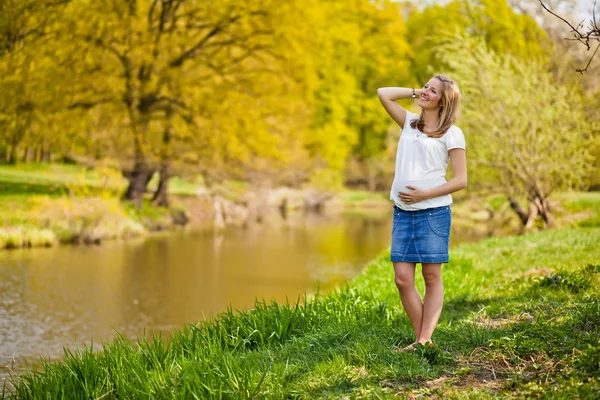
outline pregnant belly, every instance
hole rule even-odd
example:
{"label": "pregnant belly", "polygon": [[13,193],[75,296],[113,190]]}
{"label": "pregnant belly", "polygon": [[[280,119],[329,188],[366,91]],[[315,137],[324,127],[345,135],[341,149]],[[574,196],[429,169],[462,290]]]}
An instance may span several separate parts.
{"label": "pregnant belly", "polygon": [[446,182],[444,178],[440,179],[432,179],[410,180],[395,180],[393,186],[394,193],[403,192],[409,192],[412,191],[406,187],[411,186],[415,188],[424,189],[429,189],[440,186]]}

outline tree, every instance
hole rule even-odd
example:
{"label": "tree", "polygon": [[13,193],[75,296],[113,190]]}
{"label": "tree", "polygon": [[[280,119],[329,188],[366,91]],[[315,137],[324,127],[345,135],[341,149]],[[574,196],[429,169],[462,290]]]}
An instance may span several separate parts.
{"label": "tree", "polygon": [[[587,66],[583,69],[577,67],[576,71],[582,73],[582,74],[587,71],[593,59],[600,48],[600,28],[596,20],[595,8],[596,2],[594,2],[594,7],[592,11],[592,17],[589,19],[587,28],[584,21],[575,26],[561,16],[550,10],[546,4],[541,0],[539,2],[544,10],[562,21],[571,28],[572,37],[568,39],[578,41],[586,47],[586,52],[594,49],[592,54],[588,61]],[[599,42],[596,44],[593,42]]]}
{"label": "tree", "polygon": [[[449,74],[458,82],[463,94],[464,114],[460,121],[460,125],[466,133],[470,164],[470,178],[477,186],[500,190],[508,196],[511,205],[522,221],[525,229],[530,229],[539,215],[547,226],[553,224],[549,199],[555,191],[584,187],[591,167],[590,145],[595,144],[591,124],[584,117],[582,99],[570,93],[568,88],[555,82],[552,76],[543,66],[533,63],[523,63],[513,56],[496,54],[481,39],[468,36],[456,36],[439,49],[438,54],[450,68]],[[521,209],[517,200],[521,196],[527,199],[528,211]]]}
{"label": "tree", "polygon": [[397,5],[386,1],[381,1],[378,6],[372,2],[368,3],[362,2],[362,6],[354,15],[360,35],[358,52],[349,65],[356,83],[356,91],[349,109],[348,124],[357,134],[357,139],[352,151],[355,160],[362,164],[361,173],[365,177],[368,190],[375,190],[384,172],[389,169],[389,164],[380,162],[385,151],[388,137],[389,119],[381,118],[381,104],[374,94],[379,87],[404,85],[410,75],[410,64],[409,60],[412,55],[412,50],[406,38],[406,28]]}
{"label": "tree", "polygon": [[61,6],[61,2],[25,0],[3,0],[0,4],[0,130],[2,134],[0,141],[0,151],[7,162],[16,163],[22,155],[25,160],[33,153],[39,160],[48,153],[48,148],[54,140],[49,133],[46,124],[46,118],[55,117],[55,113],[61,108],[60,96],[57,95],[64,80],[60,73],[51,74],[52,54],[49,44],[53,38],[54,17],[57,8]]}
{"label": "tree", "polygon": [[[387,0],[368,1],[362,0],[335,0],[328,2],[322,2],[313,15],[314,31],[305,37],[305,45],[307,49],[307,60],[311,65],[312,74],[308,78],[311,90],[308,105],[314,110],[311,124],[306,135],[306,147],[314,165],[310,179],[316,184],[329,187],[342,185],[345,169],[351,157],[361,163],[362,175],[371,176],[369,160],[378,156],[384,150],[389,122],[381,118],[379,100],[373,95],[378,87],[405,81],[409,74],[407,56],[411,51],[406,41],[404,24],[397,4]],[[369,179],[372,187],[374,179]]]}
{"label": "tree", "polygon": [[[170,177],[168,160],[171,154],[172,136],[179,131],[172,128],[177,124],[181,127],[193,123],[194,106],[186,98],[178,97],[180,76],[188,74],[196,79],[194,87],[203,93],[207,93],[215,79],[226,79],[243,67],[245,61],[259,55],[269,57],[272,43],[271,10],[275,8],[271,2],[251,1],[240,3],[233,1],[206,2],[202,1],[164,0],[143,1],[131,0],[125,2],[73,0],[66,9],[64,29],[80,47],[82,91],[71,107],[85,108],[107,105],[110,110],[117,111],[116,119],[126,122],[130,137],[130,148],[124,152],[131,161],[124,168],[124,174],[130,182],[124,197],[140,207],[147,184],[159,164],[163,180]],[[163,194],[167,185],[164,181],[160,186]],[[164,203],[164,196],[160,194],[155,197]]]}
{"label": "tree", "polygon": [[545,33],[532,17],[516,13],[505,1],[489,0],[454,0],[442,6],[434,5],[410,14],[407,21],[408,33],[415,56],[412,60],[411,68],[417,81],[421,84],[427,81],[431,75],[444,68],[437,54],[436,48],[444,42],[447,37],[459,34],[468,34],[480,36],[492,50],[500,54],[510,54],[526,62],[546,62],[549,53],[550,43]]}

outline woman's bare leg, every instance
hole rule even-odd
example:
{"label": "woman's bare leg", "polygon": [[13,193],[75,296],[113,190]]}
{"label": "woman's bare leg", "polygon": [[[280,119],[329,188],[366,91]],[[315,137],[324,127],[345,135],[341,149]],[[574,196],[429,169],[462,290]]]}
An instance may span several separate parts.
{"label": "woman's bare leg", "polygon": [[431,337],[437,325],[441,313],[443,302],[443,286],[441,272],[441,263],[422,263],[422,272],[425,283],[425,294],[423,303],[422,324],[419,330],[419,334],[416,341],[423,344],[431,340]]}
{"label": "woman's bare leg", "polygon": [[401,301],[415,331],[415,338],[418,340],[421,334],[423,311],[423,302],[417,289],[415,286],[415,271],[416,263],[398,262],[394,262],[395,279],[395,283],[399,291]]}

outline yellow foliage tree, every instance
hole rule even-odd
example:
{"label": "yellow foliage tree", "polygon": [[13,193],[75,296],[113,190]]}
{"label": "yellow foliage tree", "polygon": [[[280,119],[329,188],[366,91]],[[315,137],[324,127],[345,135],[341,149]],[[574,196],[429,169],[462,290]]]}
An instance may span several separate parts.
{"label": "yellow foliage tree", "polygon": [[[130,160],[124,172],[130,183],[124,196],[140,206],[147,184],[155,169],[159,166],[162,177],[168,180],[173,141],[180,135],[185,136],[195,129],[195,116],[202,110],[190,100],[205,97],[218,83],[230,81],[238,72],[246,71],[249,60],[273,57],[274,32],[272,28],[274,12],[277,8],[273,1],[250,1],[241,3],[231,0],[217,2],[170,0],[116,2],[105,0],[96,1],[74,0],[64,9],[65,31],[80,48],[80,62],[83,78],[79,98],[73,102],[73,107],[107,106],[107,111],[116,112],[116,118],[126,123],[130,138],[130,145],[122,154]],[[193,80],[194,96],[182,96],[188,90],[183,85]],[[162,182],[161,193],[166,195],[166,182]],[[165,203],[166,197],[158,197],[158,204]]]}

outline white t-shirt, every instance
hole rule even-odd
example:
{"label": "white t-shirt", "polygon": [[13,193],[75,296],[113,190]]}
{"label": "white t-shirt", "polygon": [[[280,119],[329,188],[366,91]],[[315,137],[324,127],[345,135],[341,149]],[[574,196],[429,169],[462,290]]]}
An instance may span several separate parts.
{"label": "white t-shirt", "polygon": [[455,148],[466,149],[464,135],[461,129],[453,125],[447,131],[445,135],[440,138],[431,138],[409,125],[411,121],[419,116],[407,111],[405,123],[398,144],[394,181],[391,188],[390,199],[394,201],[397,206],[405,210],[420,210],[448,205],[452,203],[452,195],[446,195],[429,199],[410,205],[401,201],[397,192],[411,192],[405,187],[408,185],[423,189],[430,189],[444,184],[449,157],[448,151]]}

